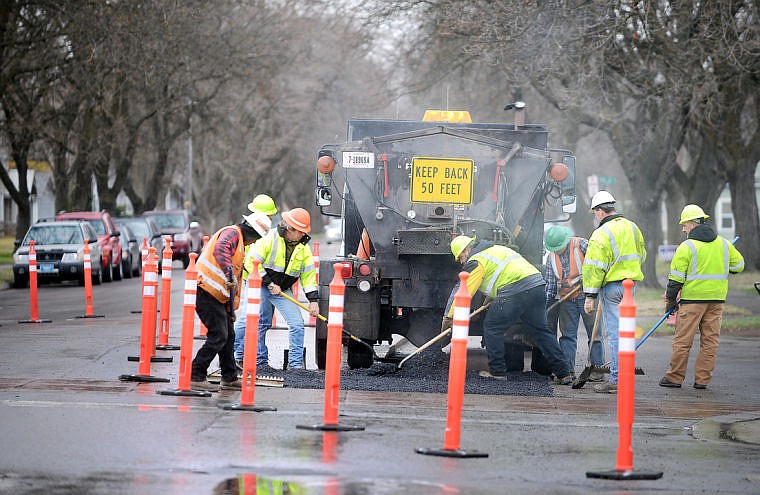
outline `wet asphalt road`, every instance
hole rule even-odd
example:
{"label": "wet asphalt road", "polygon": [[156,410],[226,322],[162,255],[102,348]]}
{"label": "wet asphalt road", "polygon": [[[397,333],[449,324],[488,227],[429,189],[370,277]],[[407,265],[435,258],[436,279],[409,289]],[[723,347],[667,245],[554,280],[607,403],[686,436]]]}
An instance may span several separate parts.
{"label": "wet asphalt road", "polygon": [[[103,318],[81,319],[84,310],[83,289],[75,286],[45,286],[40,289],[40,317],[53,319],[52,323],[20,324],[18,320],[29,318],[28,292],[19,290],[0,290],[0,493],[257,493],[252,486],[272,486],[289,481],[292,493],[362,494],[641,493],[760,493],[760,442],[754,427],[760,417],[760,387],[756,380],[760,338],[723,337],[715,377],[707,391],[690,388],[666,389],[656,386],[668,360],[670,338],[654,336],[639,351],[636,364],[648,374],[636,377],[636,413],[632,440],[635,470],[663,471],[661,480],[619,481],[588,479],[586,471],[614,469],[618,444],[615,396],[595,394],[589,385],[580,390],[550,385],[545,396],[465,395],[462,411],[460,449],[469,453],[489,454],[486,458],[461,459],[417,454],[415,448],[442,448],[447,414],[447,394],[342,390],[339,424],[364,430],[340,432],[309,431],[297,427],[323,424],[324,391],[315,389],[256,387],[255,405],[276,407],[272,412],[225,411],[220,406],[240,403],[240,393],[225,391],[204,399],[157,395],[158,391],[177,388],[179,351],[157,351],[175,357],[172,363],[152,363],[151,375],[169,379],[169,383],[120,382],[119,375],[137,373],[137,364],[126,359],[139,352],[140,282],[134,279],[95,287],[94,310]],[[179,343],[182,270],[175,270],[170,343]],[[484,365],[482,351],[474,343],[467,358],[470,369]],[[585,364],[586,348],[580,344],[577,371]]]}

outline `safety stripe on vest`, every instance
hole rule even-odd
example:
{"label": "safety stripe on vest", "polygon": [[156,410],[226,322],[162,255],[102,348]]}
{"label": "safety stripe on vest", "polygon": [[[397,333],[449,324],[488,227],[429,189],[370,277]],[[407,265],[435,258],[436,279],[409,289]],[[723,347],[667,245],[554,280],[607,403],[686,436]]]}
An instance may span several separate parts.
{"label": "safety stripe on vest", "polygon": [[518,254],[514,254],[508,257],[503,260],[500,260],[483,252],[476,254],[476,258],[479,257],[483,258],[497,265],[497,268],[492,275],[487,284],[485,293],[490,295],[502,271],[507,264],[513,260],[518,258],[521,256]]}
{"label": "safety stripe on vest", "polygon": [[[573,255],[569,252],[569,262],[572,274],[572,262],[575,261],[575,263],[578,275],[571,279],[567,279],[566,283],[572,286],[582,279],[583,254],[580,248],[580,244],[577,240],[577,238],[571,238],[569,251],[571,251]],[[557,253],[553,253],[551,260],[553,270],[561,284],[564,276],[560,257]]]}
{"label": "safety stripe on vest", "polygon": [[729,253],[727,244],[724,240],[723,251],[723,273],[717,274],[701,274],[697,273],[697,269],[698,263],[696,246],[694,244],[692,240],[688,239],[684,242],[689,248],[692,255],[691,272],[684,275],[685,280],[727,280],[729,273],[728,265]]}
{"label": "safety stripe on vest", "polygon": [[[226,297],[229,298],[229,290],[227,289],[226,285],[220,284],[215,280],[209,277],[203,277],[203,283],[208,285],[219,292]],[[205,258],[201,258],[198,263],[216,274],[220,274],[221,270],[216,267]],[[221,278],[224,278],[223,274]]]}
{"label": "safety stripe on vest", "polygon": [[[626,261],[641,260],[641,256],[637,253],[626,254],[621,256],[615,239],[609,227],[605,225],[600,228],[608,236],[613,253],[614,259],[613,263],[620,261]],[[634,243],[636,242],[638,231],[636,225],[632,222],[630,222],[632,230]],[[595,265],[607,269],[610,265],[606,268],[604,266],[594,263],[591,259],[591,263]]]}

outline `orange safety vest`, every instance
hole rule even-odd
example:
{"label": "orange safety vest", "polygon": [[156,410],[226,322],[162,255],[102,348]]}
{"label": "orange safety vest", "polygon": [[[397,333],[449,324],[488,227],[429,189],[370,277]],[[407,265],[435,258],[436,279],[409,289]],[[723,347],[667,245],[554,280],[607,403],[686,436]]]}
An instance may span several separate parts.
{"label": "orange safety vest", "polygon": [[229,300],[229,291],[226,287],[225,283],[228,279],[226,273],[225,275],[213,255],[215,247],[221,232],[227,228],[234,228],[240,238],[236,251],[232,258],[233,272],[238,280],[238,285],[235,290],[233,304],[234,309],[238,308],[240,297],[240,281],[242,273],[244,254],[244,245],[242,232],[239,226],[231,226],[223,228],[216,232],[203,249],[196,264],[198,272],[198,286],[202,288],[210,294],[220,302],[226,304]]}
{"label": "orange safety vest", "polygon": [[[568,246],[569,254],[569,258],[570,272],[567,276],[563,278],[563,271],[559,253],[554,253],[551,257],[552,267],[556,276],[559,281],[559,295],[562,299],[571,292],[576,284],[580,282],[582,277],[582,267],[584,260],[584,256],[580,248],[579,238],[572,237]],[[574,298],[582,295],[582,291],[577,291]]]}

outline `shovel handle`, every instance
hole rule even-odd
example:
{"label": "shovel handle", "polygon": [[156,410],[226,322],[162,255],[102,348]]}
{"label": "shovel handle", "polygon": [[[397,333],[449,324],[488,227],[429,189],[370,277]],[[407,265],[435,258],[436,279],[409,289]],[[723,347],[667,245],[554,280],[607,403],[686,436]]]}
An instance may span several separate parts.
{"label": "shovel handle", "polygon": [[[286,292],[282,291],[279,295],[283,296],[283,297],[299,306],[301,308],[305,310],[310,312],[310,308],[289,295]],[[320,314],[315,315],[323,321],[327,322],[329,320]]]}

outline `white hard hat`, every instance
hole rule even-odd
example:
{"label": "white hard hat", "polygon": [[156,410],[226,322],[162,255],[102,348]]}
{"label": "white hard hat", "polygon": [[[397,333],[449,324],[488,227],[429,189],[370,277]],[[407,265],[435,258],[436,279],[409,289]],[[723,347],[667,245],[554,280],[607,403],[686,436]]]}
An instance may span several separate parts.
{"label": "white hard hat", "polygon": [[193,229],[196,228],[200,228],[200,226],[198,222],[194,221],[189,224],[189,228]]}
{"label": "white hard hat", "polygon": [[262,213],[252,213],[248,215],[243,215],[243,219],[253,228],[257,231],[262,238],[268,233],[271,228],[271,221],[270,217]]}
{"label": "white hard hat", "polygon": [[592,197],[591,204],[591,208],[592,210],[597,207],[601,205],[611,203],[615,203],[616,201],[614,197],[607,191],[603,190],[598,192]]}

